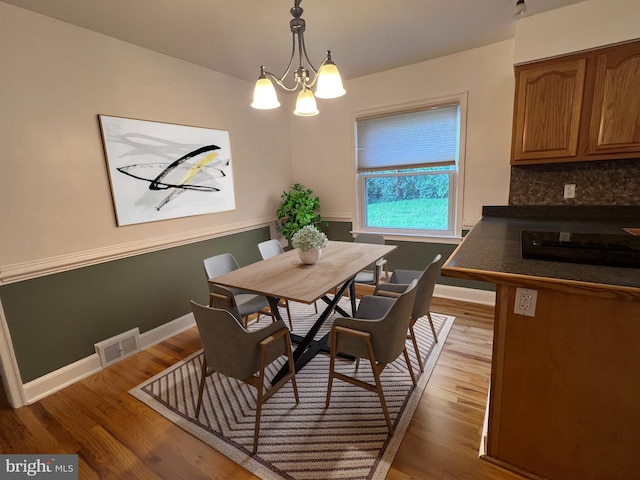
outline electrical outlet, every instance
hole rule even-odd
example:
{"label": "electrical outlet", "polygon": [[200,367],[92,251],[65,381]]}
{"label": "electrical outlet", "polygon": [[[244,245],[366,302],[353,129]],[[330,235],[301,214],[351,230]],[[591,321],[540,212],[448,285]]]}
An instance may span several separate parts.
{"label": "electrical outlet", "polygon": [[534,317],[536,308],[537,298],[537,290],[522,288],[517,288],[516,291],[514,313],[522,315]]}
{"label": "electrical outlet", "polygon": [[564,198],[566,199],[570,199],[575,198],[576,189],[576,185],[574,184],[565,184],[564,187]]}

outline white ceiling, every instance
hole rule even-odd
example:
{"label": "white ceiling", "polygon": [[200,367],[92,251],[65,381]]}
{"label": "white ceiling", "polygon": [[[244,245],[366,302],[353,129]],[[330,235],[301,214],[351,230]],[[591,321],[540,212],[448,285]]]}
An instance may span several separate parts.
{"label": "white ceiling", "polygon": [[[249,81],[257,79],[261,63],[279,76],[286,68],[291,50],[290,15],[293,0],[1,0],[8,3]],[[516,19],[512,16],[516,0],[305,0],[301,2],[307,24],[305,35],[309,56],[317,68],[328,48],[344,79],[354,78],[513,38]],[[585,0],[527,0],[527,16],[577,3]]]}

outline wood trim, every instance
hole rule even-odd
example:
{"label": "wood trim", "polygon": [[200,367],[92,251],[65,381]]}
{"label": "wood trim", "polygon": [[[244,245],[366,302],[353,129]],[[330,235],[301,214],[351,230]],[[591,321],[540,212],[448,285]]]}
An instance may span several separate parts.
{"label": "wood trim", "polygon": [[23,389],[23,384],[12,343],[11,336],[2,305],[0,300],[0,371],[8,401],[13,408],[18,408],[28,403]]}
{"label": "wood trim", "polygon": [[119,244],[36,260],[0,266],[0,285],[4,285],[89,266],[139,255],[222,237],[238,233],[246,232],[273,224],[273,219],[257,219],[253,221],[228,225],[223,228],[214,227]]}
{"label": "wood trim", "polygon": [[508,301],[509,291],[508,287],[500,284],[497,287],[497,294],[494,318],[494,331],[492,353],[492,364],[490,382],[490,391],[488,403],[488,408],[489,416],[487,438],[487,454],[496,457],[499,450],[499,433],[502,387],[502,376],[504,361],[504,342],[506,335],[506,328],[508,313]]}
{"label": "wood trim", "polygon": [[493,457],[489,455],[480,455],[479,458],[493,464],[510,471],[514,472],[523,477],[528,479],[535,480],[549,480],[544,477],[539,476],[527,471]]}
{"label": "wood trim", "polygon": [[533,276],[500,272],[491,272],[479,270],[445,266],[441,269],[447,276],[464,279],[482,281],[492,283],[500,283],[505,285],[534,288],[550,288],[567,293],[603,298],[615,298],[623,300],[640,300],[640,288],[621,286],[554,278]]}

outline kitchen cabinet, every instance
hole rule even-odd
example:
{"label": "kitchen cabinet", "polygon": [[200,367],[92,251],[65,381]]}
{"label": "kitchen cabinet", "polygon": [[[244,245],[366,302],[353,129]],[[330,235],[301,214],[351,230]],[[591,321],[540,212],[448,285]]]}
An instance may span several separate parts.
{"label": "kitchen cabinet", "polygon": [[516,87],[511,161],[512,165],[632,158],[640,158],[640,40],[620,45],[515,67]]}
{"label": "kitchen cabinet", "polygon": [[[490,393],[482,457],[528,478],[556,480],[625,480],[638,477],[640,470],[639,440],[640,424],[640,357],[640,269],[525,259],[521,254],[521,231],[588,232],[606,235],[624,235],[624,228],[638,218],[638,207],[590,207],[569,209],[564,207],[485,207],[482,218],[442,267],[442,276],[496,283],[496,295]],[[536,296],[526,313],[519,309],[523,294]]]}
{"label": "kitchen cabinet", "polygon": [[612,153],[631,153],[637,155],[640,151],[640,43],[635,43],[607,51],[597,56],[595,68],[595,82],[590,123],[588,154],[593,155]]}

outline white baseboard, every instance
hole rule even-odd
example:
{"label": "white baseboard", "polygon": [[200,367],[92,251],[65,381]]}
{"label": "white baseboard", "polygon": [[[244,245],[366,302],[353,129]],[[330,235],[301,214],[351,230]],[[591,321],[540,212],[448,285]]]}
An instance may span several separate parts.
{"label": "white baseboard", "polygon": [[151,346],[161,342],[183,331],[195,326],[195,320],[192,313],[188,313],[179,318],[172,321],[140,335],[140,345],[141,349],[145,349]]}
{"label": "white baseboard", "polygon": [[487,451],[488,451],[487,447],[488,425],[489,408],[490,396],[490,389],[487,395],[487,401],[486,405],[485,414],[482,431],[481,442],[479,450],[479,457],[483,457],[487,455]]}
{"label": "white baseboard", "polygon": [[23,385],[24,397],[26,404],[34,403],[41,399],[58,391],[102,369],[99,356],[94,354],[26,383]]}
{"label": "white baseboard", "polygon": [[[23,396],[26,404],[31,404],[103,369],[98,354],[94,354],[47,374],[32,381],[23,384]],[[190,313],[140,335],[140,348],[144,349],[161,342],[195,325],[194,316]]]}
{"label": "white baseboard", "polygon": [[485,305],[494,306],[496,295],[494,291],[490,291],[453,286],[448,285],[436,284],[434,291],[434,296],[444,298],[466,302],[475,303]]}
{"label": "white baseboard", "polygon": [[[94,354],[29,382],[23,384],[23,397],[27,405],[33,403],[97,372],[102,369],[98,354]],[[140,348],[144,349],[161,342],[195,325],[193,314],[189,313],[181,317],[140,335]],[[495,292],[445,285],[437,284],[433,296],[461,301],[493,306],[495,302]]]}

